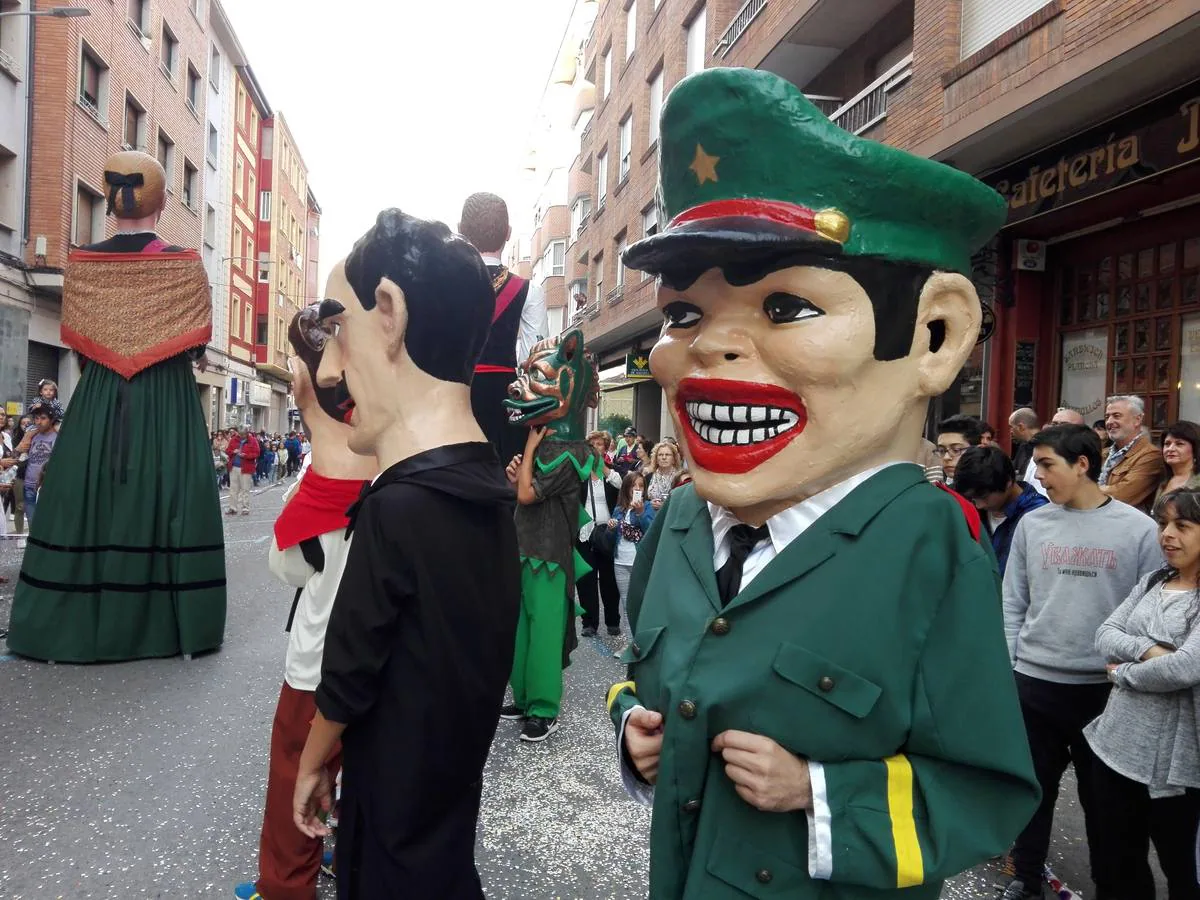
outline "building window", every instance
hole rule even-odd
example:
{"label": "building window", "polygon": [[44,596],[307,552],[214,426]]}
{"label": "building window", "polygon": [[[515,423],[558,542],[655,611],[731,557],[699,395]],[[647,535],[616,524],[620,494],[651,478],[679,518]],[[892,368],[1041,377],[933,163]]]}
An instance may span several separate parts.
{"label": "building window", "polygon": [[81,183],[77,187],[73,241],[76,246],[84,246],[102,240],[104,224],[104,197]]}
{"label": "building window", "polygon": [[565,259],[566,243],[563,239],[551,242],[543,256],[543,277],[563,276],[565,272]]}
{"label": "building window", "polygon": [[198,19],[202,19],[203,0],[190,0],[190,8],[194,16]]}
{"label": "building window", "polygon": [[219,92],[221,79],[220,75],[221,59],[220,53],[215,44],[211,49],[209,75],[209,80],[213,89]]}
{"label": "building window", "polygon": [[256,341],[257,344],[266,345],[268,342],[268,321],[265,316],[258,319]]}
{"label": "building window", "polygon": [[658,220],[658,213],[656,205],[652,205],[642,214],[643,226],[643,233],[647,238],[659,232]]}
{"label": "building window", "polygon": [[138,30],[141,34],[146,35],[149,28],[149,0],[129,0],[128,7],[128,17],[130,21]]}
{"label": "building window", "polygon": [[627,243],[626,239],[623,235],[616,240],[616,286],[618,291],[624,286],[625,280],[625,266],[623,258]]}
{"label": "building window", "polygon": [[254,320],[252,306],[248,304],[244,308],[243,312],[244,320],[244,328],[243,332],[248,342],[253,334],[253,326]]}
{"label": "building window", "polygon": [[982,48],[1047,5],[1048,0],[963,0],[961,16],[961,57],[966,58]]}
{"label": "building window", "polygon": [[632,140],[632,114],[628,114],[620,123],[620,144],[619,183],[624,181],[628,177],[630,169]]}
{"label": "building window", "polygon": [[123,138],[125,149],[144,149],[146,145],[146,118],[145,111],[137,101],[127,92],[125,102],[125,108]]}
{"label": "building window", "polygon": [[216,213],[215,208],[211,205],[207,205],[205,214],[204,239],[206,246],[211,247],[215,247],[216,241]]}
{"label": "building window", "polygon": [[198,111],[200,104],[200,93],[201,75],[189,61],[187,68],[187,102],[193,112]]}
{"label": "building window", "polygon": [[166,172],[167,187],[170,191],[173,177],[173,167],[175,147],[174,142],[160,129],[158,133],[156,157]]}
{"label": "building window", "polygon": [[258,281],[261,283],[269,283],[270,277],[270,262],[269,253],[265,252],[259,253],[258,270]]}
{"label": "building window", "polygon": [[81,51],[80,70],[79,101],[98,118],[105,119],[104,112],[107,106],[106,89],[107,85],[108,69],[91,48],[84,44]]}
{"label": "building window", "polygon": [[177,38],[164,20],[162,27],[161,36],[161,54],[160,61],[163,68],[171,77],[175,75],[179,46]]}
{"label": "building window", "polygon": [[185,158],[184,164],[183,183],[183,201],[190,209],[196,209],[199,198],[198,188],[199,182],[197,168],[189,161]]}
{"label": "building window", "polygon": [[664,74],[661,67],[658,72],[651,81],[649,87],[649,111],[648,134],[648,145],[653,146],[659,139],[659,124],[663,99],[663,84]]}
{"label": "building window", "polygon": [[611,47],[603,54],[602,100],[607,98],[610,92],[612,77],[612,56]]}
{"label": "building window", "polygon": [[572,213],[571,232],[573,240],[578,239],[579,234],[591,211],[591,198],[586,195],[577,199],[572,207]]}
{"label": "building window", "polygon": [[706,44],[706,7],[702,7],[687,26],[686,35],[686,75],[702,70],[705,66]]}
{"label": "building window", "polygon": [[236,297],[231,301],[230,312],[230,330],[232,338],[241,338],[240,325],[240,311],[241,307],[240,300]]}
{"label": "building window", "polygon": [[207,158],[211,165],[216,169],[219,157],[219,134],[216,127],[210,122],[208,126]]}
{"label": "building window", "polygon": [[607,192],[607,152],[606,150],[597,155],[597,175],[598,181],[597,198],[597,209],[603,208],[606,200]]}
{"label": "building window", "polygon": [[625,57],[627,61],[633,54],[636,46],[637,28],[637,0],[633,0],[628,7],[626,11],[626,40]]}
{"label": "building window", "polygon": [[241,155],[235,152],[234,194],[239,199],[243,197],[244,185],[244,164]]}

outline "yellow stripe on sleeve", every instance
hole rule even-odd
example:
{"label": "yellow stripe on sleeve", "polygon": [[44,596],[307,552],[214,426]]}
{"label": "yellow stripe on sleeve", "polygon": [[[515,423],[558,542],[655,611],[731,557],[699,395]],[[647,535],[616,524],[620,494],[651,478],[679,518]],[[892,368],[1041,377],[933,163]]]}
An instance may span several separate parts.
{"label": "yellow stripe on sleeve", "polygon": [[884,759],[887,771],[888,805],[897,862],[897,888],[905,888],[920,885],[924,882],[923,860],[913,813],[914,799],[913,772],[909,761],[903,754]]}
{"label": "yellow stripe on sleeve", "polygon": [[606,708],[611,712],[618,696],[623,690],[627,689],[636,692],[635,681],[625,681],[611,686],[607,694],[606,703]]}

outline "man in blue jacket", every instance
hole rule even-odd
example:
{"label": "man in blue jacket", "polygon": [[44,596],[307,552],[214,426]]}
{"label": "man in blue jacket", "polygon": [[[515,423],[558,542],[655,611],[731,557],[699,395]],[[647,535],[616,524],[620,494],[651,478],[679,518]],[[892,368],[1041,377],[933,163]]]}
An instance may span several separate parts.
{"label": "man in blue jacket", "polygon": [[1001,575],[1004,573],[1012,541],[1018,522],[1027,513],[1050,502],[1033,486],[1017,479],[1013,464],[1005,453],[995,446],[969,448],[956,463],[955,490],[974,503],[980,512],[991,539]]}

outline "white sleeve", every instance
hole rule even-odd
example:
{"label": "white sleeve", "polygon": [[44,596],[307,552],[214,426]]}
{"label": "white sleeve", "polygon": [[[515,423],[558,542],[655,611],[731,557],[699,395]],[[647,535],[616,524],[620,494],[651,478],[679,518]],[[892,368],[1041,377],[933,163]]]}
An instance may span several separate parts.
{"label": "white sleeve", "polygon": [[622,717],[620,727],[617,734],[616,745],[618,764],[623,786],[630,797],[643,805],[649,806],[653,804],[654,792],[654,787],[645,783],[626,765],[622,749],[624,742],[624,732],[629,715],[636,709],[645,708],[638,705],[625,711]]}
{"label": "white sleeve", "polygon": [[829,880],[832,876],[832,843],[831,822],[832,816],[829,804],[823,766],[820,762],[809,761],[809,769],[812,798],[812,805],[806,812],[808,823],[808,865],[810,877],[816,880]]}
{"label": "white sleeve", "polygon": [[530,281],[526,300],[522,310],[517,345],[517,359],[519,364],[526,360],[532,347],[539,341],[549,337],[548,313],[545,301],[545,293],[543,285]]}

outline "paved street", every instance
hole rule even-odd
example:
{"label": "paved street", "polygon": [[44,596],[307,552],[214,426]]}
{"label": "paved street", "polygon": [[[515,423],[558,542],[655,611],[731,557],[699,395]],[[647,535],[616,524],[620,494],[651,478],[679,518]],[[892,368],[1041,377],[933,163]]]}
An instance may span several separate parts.
{"label": "paved street", "polygon": [[[0,847],[0,897],[9,900],[52,898],[230,898],[234,883],[254,876],[271,719],[281,677],[290,591],[270,578],[265,565],[267,541],[283,492],[277,485],[256,495],[253,515],[227,520],[229,613],[223,650],[188,662],[176,659],[93,666],[46,665],[0,655],[0,814],[6,827]],[[616,639],[584,641],[568,676],[562,731],[543,746],[519,745],[516,723],[501,723],[488,767],[477,856],[488,896],[505,900],[630,900],[645,896],[649,812],[625,799],[616,774],[610,725],[602,710],[604,690],[621,673],[610,655]],[[1059,805],[1054,866],[1068,883],[1089,896],[1082,828],[1072,785]],[[0,628],[6,627],[20,556],[13,540],[0,540],[0,573],[11,581],[0,588]],[[992,898],[995,875],[985,868],[946,887],[945,898]],[[320,897],[333,898],[331,884],[325,883]]]}

